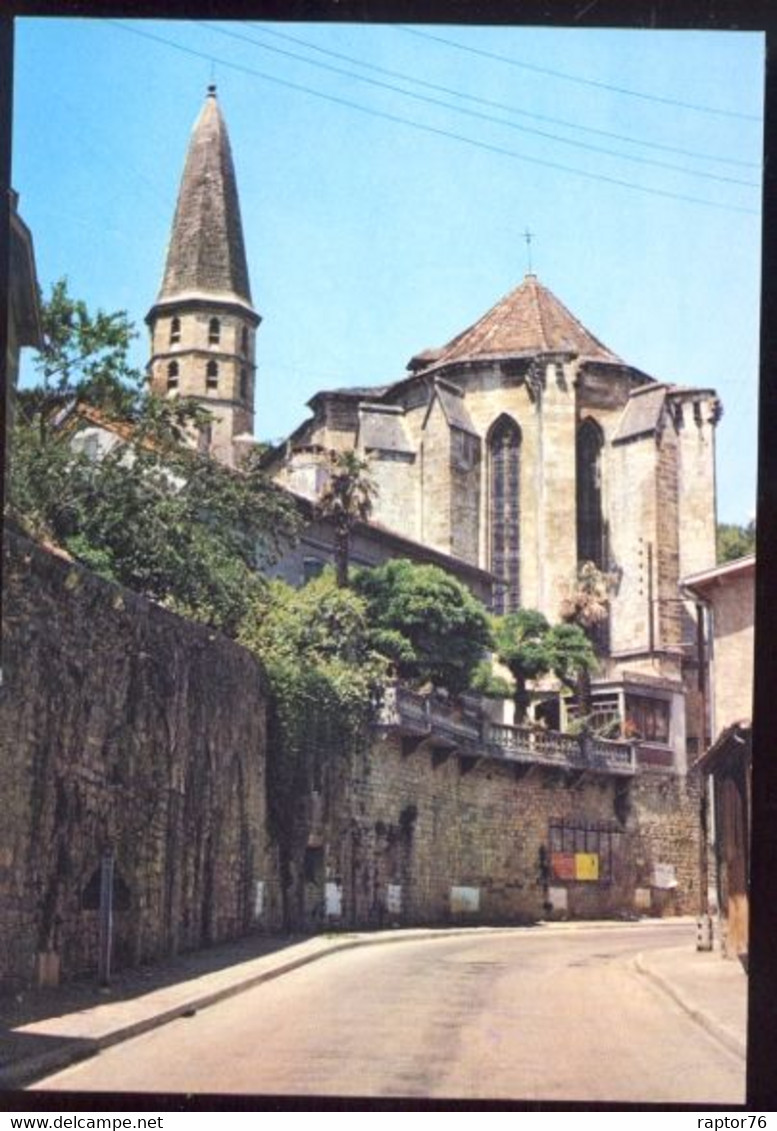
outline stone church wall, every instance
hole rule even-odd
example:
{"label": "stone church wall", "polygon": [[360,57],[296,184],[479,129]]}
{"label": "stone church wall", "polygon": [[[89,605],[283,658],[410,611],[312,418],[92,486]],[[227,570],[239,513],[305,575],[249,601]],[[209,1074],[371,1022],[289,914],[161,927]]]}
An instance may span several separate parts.
{"label": "stone church wall", "polygon": [[278,922],[274,861],[265,839],[265,692],[260,668],[247,652],[228,641],[31,544],[12,537],[7,554],[2,688],[0,692],[0,788],[4,809],[0,832],[0,987],[7,989],[33,979],[37,954],[56,951],[65,977],[96,969],[99,918],[95,905],[101,858],[110,849],[115,855],[114,957],[116,965],[133,964],[242,934],[255,926],[271,927]]}

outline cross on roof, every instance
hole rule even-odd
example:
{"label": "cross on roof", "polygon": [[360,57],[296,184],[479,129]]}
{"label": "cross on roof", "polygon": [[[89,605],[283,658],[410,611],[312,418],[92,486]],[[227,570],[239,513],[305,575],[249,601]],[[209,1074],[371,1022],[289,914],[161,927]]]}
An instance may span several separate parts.
{"label": "cross on roof", "polygon": [[527,252],[528,274],[532,274],[531,242],[534,237],[534,233],[530,233],[528,226],[524,233],[523,238],[525,239],[527,247]]}

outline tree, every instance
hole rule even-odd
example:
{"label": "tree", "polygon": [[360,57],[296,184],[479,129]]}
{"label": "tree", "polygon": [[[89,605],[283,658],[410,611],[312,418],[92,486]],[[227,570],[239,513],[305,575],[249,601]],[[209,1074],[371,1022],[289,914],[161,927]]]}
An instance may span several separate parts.
{"label": "tree", "polygon": [[335,559],[337,583],[339,587],[347,587],[349,582],[350,545],[353,530],[357,523],[367,521],[370,517],[377,488],[369,473],[369,462],[359,457],[354,450],[330,453],[330,468],[329,481],[319,500],[317,513],[333,522],[335,537]]}
{"label": "tree", "polygon": [[[564,623],[578,626],[586,634],[595,652],[594,634],[597,627],[605,622],[609,616],[610,596],[612,585],[611,577],[602,571],[592,562],[586,561],[579,565],[575,580],[561,603],[561,618]],[[579,716],[585,720],[592,711],[591,675],[594,668],[583,665],[578,669],[576,690]]]}
{"label": "tree", "polygon": [[578,624],[560,623],[550,627],[547,638],[551,659],[551,668],[554,674],[566,688],[575,693],[579,690],[580,677],[583,672],[589,676],[597,669],[597,660],[594,648],[590,639]]}
{"label": "tree", "polygon": [[514,696],[515,710],[515,721],[518,726],[525,720],[530,701],[527,681],[537,679],[551,671],[554,657],[548,640],[550,626],[545,616],[536,609],[520,609],[494,620],[494,637],[497,657],[507,667],[515,682]]}
{"label": "tree", "polygon": [[400,677],[418,684],[430,683],[458,695],[469,687],[476,666],[492,642],[486,611],[465,586],[437,566],[417,564],[401,559],[387,562],[377,568],[358,571],[353,580],[354,591],[365,599],[374,646],[393,661]]}
{"label": "tree", "polygon": [[[12,515],[27,534],[54,542],[103,576],[142,593],[184,614],[235,634],[249,602],[263,583],[256,570],[277,555],[285,539],[294,538],[299,519],[293,506],[251,461],[237,473],[192,450],[185,438],[207,415],[191,402],[159,399],[146,392],[127,361],[132,330],[124,315],[89,315],[83,304],[72,301],[61,282],[43,308],[46,344],[36,363],[43,379],[40,387],[20,396],[14,431],[9,494]],[[79,421],[77,407],[86,404],[98,409],[107,422],[114,421],[115,446],[96,461],[75,450],[72,423]]]}
{"label": "tree", "polygon": [[362,743],[374,693],[386,673],[386,663],[372,651],[366,601],[351,590],[337,586],[333,570],[329,569],[298,591],[276,579],[253,597],[241,627],[239,641],[260,658],[269,681],[267,789],[268,819],[279,853],[284,924],[288,930],[295,926],[290,900],[296,875],[302,869],[309,833],[309,798],[312,791],[322,789],[330,774],[348,772],[348,756]]}
{"label": "tree", "polygon": [[717,561],[720,564],[754,553],[756,548],[756,535],[755,520],[751,520],[748,524],[744,525],[718,523],[716,535]]}

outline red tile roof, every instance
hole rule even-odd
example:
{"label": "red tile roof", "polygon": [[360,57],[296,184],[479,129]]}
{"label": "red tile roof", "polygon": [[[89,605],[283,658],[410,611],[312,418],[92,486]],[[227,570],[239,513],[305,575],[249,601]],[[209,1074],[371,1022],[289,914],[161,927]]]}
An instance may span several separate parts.
{"label": "red tile roof", "polygon": [[624,363],[581,324],[552,293],[539,282],[535,275],[529,273],[518,287],[502,299],[478,321],[453,339],[438,351],[426,351],[415,358],[412,367],[429,358],[428,364],[436,368],[451,362],[509,356],[530,356],[543,353],[569,352],[586,359],[618,364]]}

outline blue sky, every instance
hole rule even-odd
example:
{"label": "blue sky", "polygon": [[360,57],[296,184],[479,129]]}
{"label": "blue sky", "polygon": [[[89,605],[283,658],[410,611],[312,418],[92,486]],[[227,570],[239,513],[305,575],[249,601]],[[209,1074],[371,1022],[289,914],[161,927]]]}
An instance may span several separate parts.
{"label": "blue sky", "polygon": [[763,36],[743,33],[502,28],[19,19],[16,34],[13,180],[34,239],[42,287],[66,274],[73,294],[107,310],[125,309],[137,324],[136,363],[144,366],[149,351],[143,318],[156,297],[189,135],[209,82],[216,81],[236,164],[254,301],[264,321],[259,331],[256,435],[277,440],[306,416],[305,403],[318,389],[399,379],[411,355],[452,338],[521,281],[528,265],[524,230],[532,231],[532,269],[587,327],[625,360],[664,381],[717,388],[725,407],[718,433],[718,508],[720,520],[744,522],[754,514],[760,277]]}

